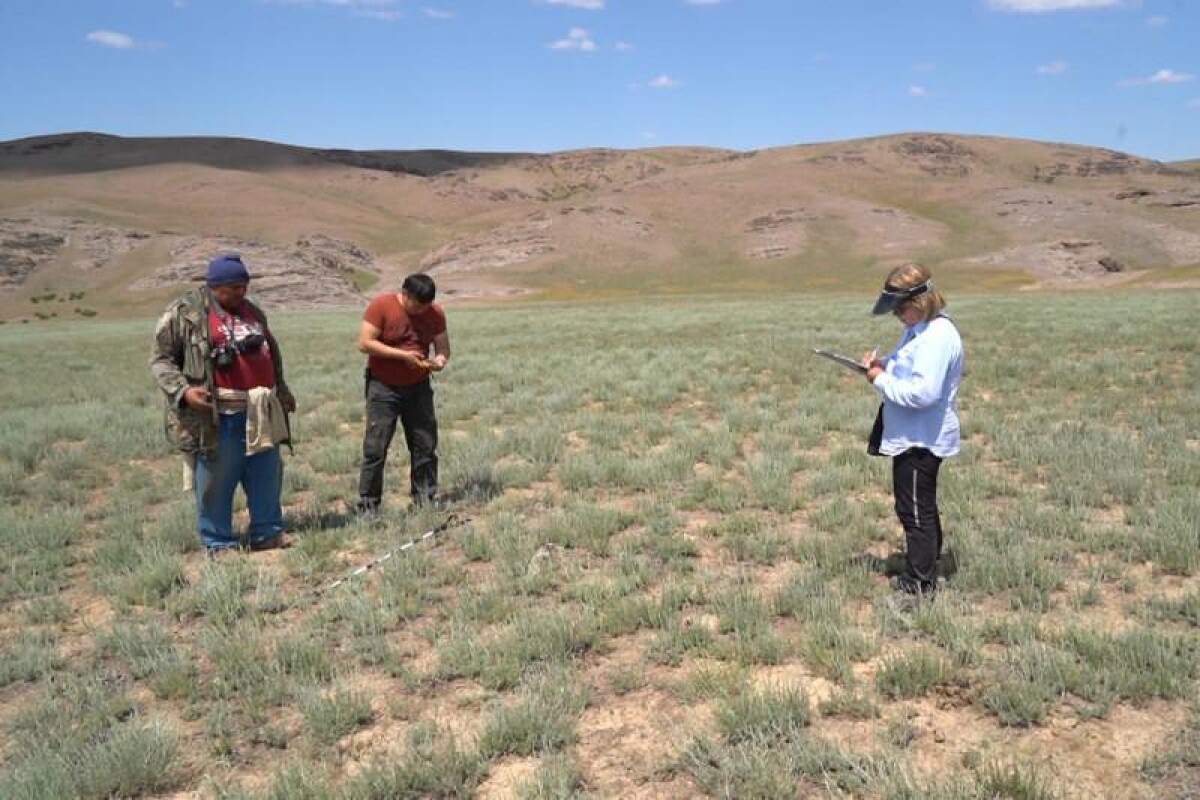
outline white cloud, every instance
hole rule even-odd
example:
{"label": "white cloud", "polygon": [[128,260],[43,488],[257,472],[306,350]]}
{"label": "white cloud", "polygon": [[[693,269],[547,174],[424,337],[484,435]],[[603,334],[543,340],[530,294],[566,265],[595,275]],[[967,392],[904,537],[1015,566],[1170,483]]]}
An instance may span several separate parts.
{"label": "white cloud", "polygon": [[1132,86],[1154,84],[1177,84],[1194,80],[1196,76],[1194,74],[1177,72],[1171,69],[1160,69],[1150,76],[1145,78],[1134,78],[1121,81],[1119,85],[1124,86]]}
{"label": "white cloud", "polygon": [[186,0],[173,0],[172,4],[174,8],[178,9],[182,9],[188,6]]}
{"label": "white cloud", "polygon": [[1192,100],[1187,103],[1187,108],[1200,109],[1200,97]]}
{"label": "white cloud", "polygon": [[680,81],[665,74],[662,74],[649,81],[648,86],[655,89],[672,89],[677,88],[682,85]]}
{"label": "white cloud", "polygon": [[685,3],[689,5],[702,6],[713,6],[718,5],[724,0],[685,0]]}
{"label": "white cloud", "polygon": [[400,0],[259,0],[266,3],[278,5],[312,7],[317,6],[326,6],[345,10],[355,16],[367,18],[381,21],[390,22],[403,18],[405,13],[399,6]]}
{"label": "white cloud", "polygon": [[1166,26],[1169,22],[1169,17],[1162,15],[1155,15],[1148,17],[1145,24],[1149,27],[1161,27]]}
{"label": "white cloud", "polygon": [[358,9],[353,14],[357,16],[389,22],[397,20],[404,16],[403,12],[396,10],[372,9]]}
{"label": "white cloud", "polygon": [[548,5],[560,5],[575,8],[590,10],[602,10],[605,5],[605,0],[544,0]]}
{"label": "white cloud", "polygon": [[1170,84],[1190,81],[1195,78],[1195,74],[1176,72],[1170,69],[1160,69],[1146,80],[1150,83],[1154,84],[1165,83]]}
{"label": "white cloud", "polygon": [[557,50],[576,50],[588,52],[595,51],[597,46],[586,29],[576,27],[570,29],[566,37],[558,40],[548,45],[549,48]]}
{"label": "white cloud", "polygon": [[393,20],[403,16],[403,12],[398,9],[399,0],[262,0],[267,3],[279,5],[320,6],[330,6],[346,9],[360,16],[367,16],[380,19]]}
{"label": "white cloud", "polygon": [[635,50],[635,46],[631,43],[623,41],[617,41],[615,44],[615,49],[622,52]]}
{"label": "white cloud", "polygon": [[1048,75],[1057,75],[1065,73],[1069,70],[1069,65],[1064,60],[1057,60],[1037,66],[1035,71],[1039,74]]}
{"label": "white cloud", "polygon": [[925,87],[918,85],[910,85],[907,91],[910,96],[921,98],[928,96],[928,92]]}
{"label": "white cloud", "polygon": [[936,70],[936,64],[927,62],[923,63],[914,64],[912,68],[915,72],[924,73],[928,73]]}
{"label": "white cloud", "polygon": [[113,31],[103,30],[90,31],[86,36],[86,40],[93,43],[106,47],[117,49],[129,49],[135,47],[135,40],[127,34]]}
{"label": "white cloud", "polygon": [[423,7],[421,10],[422,14],[427,17],[432,19],[445,20],[453,19],[457,16],[453,12],[429,7]]}
{"label": "white cloud", "polygon": [[990,7],[994,10],[1019,13],[1041,13],[1068,10],[1107,8],[1122,6],[1127,0],[988,0]]}

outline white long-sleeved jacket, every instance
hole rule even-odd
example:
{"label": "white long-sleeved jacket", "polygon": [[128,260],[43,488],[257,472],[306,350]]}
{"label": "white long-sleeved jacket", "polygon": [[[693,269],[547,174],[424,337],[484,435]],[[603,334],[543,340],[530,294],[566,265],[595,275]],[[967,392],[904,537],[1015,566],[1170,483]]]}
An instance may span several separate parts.
{"label": "white long-sleeved jacket", "polygon": [[923,447],[943,458],[958,454],[960,445],[960,428],[956,402],[964,365],[964,351],[960,335],[949,317],[942,315],[907,328],[895,349],[884,360],[885,371],[872,383],[883,399],[883,436],[879,452],[884,455],[897,455],[913,447]]}

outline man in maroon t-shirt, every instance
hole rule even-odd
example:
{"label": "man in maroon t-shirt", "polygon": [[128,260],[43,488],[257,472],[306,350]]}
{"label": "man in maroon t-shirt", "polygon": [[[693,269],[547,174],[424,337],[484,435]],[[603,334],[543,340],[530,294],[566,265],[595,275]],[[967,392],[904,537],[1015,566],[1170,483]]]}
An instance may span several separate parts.
{"label": "man in maroon t-shirt", "polygon": [[400,292],[378,296],[368,306],[361,321],[358,348],[368,356],[366,380],[366,418],[357,510],[364,513],[376,512],[382,499],[384,469],[398,419],[402,426],[410,456],[410,494],[416,504],[435,501],[438,485],[437,427],[430,374],[444,369],[451,355],[444,311],[434,301],[436,290],[434,282],[428,275],[418,273],[407,276]]}

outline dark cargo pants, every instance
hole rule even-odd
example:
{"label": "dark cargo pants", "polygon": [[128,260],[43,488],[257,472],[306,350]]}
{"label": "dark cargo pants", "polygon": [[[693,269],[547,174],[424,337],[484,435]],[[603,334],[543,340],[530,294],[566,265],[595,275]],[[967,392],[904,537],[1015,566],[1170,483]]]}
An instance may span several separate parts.
{"label": "dark cargo pants", "polygon": [[410,458],[410,492],[415,502],[432,501],[438,488],[438,434],[432,385],[429,379],[410,386],[391,386],[369,377],[366,381],[366,416],[362,463],[359,485],[360,507],[378,507],[383,493],[383,480],[388,450],[395,433],[397,419],[401,423]]}

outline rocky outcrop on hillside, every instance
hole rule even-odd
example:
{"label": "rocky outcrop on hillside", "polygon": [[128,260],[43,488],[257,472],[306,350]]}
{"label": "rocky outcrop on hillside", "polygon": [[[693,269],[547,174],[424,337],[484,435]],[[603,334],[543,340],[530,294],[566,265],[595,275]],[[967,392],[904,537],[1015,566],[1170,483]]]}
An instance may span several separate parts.
{"label": "rocky outcrop on hillside", "polygon": [[1108,250],[1100,240],[1081,238],[1064,238],[1055,240],[1013,247],[983,256],[966,259],[966,263],[1020,268],[1044,278],[1077,280],[1109,273],[1125,272],[1126,265]]}
{"label": "rocky outcrop on hillside", "polygon": [[38,218],[26,217],[0,218],[0,291],[18,288],[40,266],[56,260],[64,260],[69,268],[84,271],[102,270],[152,237],[150,233],[101,225],[81,220],[55,217]]}
{"label": "rocky outcrop on hillside", "polygon": [[943,222],[916,215],[904,209],[886,206],[867,206],[856,203],[850,204],[844,220],[864,248],[869,248],[885,259],[911,258],[912,253],[928,249],[944,242],[949,233],[949,227]]}
{"label": "rocky outcrop on hillside", "polygon": [[807,235],[804,224],[817,218],[802,208],[781,208],[753,218],[746,223],[744,230],[746,237],[746,255],[750,258],[758,260],[766,260],[786,257],[801,249],[807,240]]}
{"label": "rocky outcrop on hillside", "polygon": [[590,191],[600,187],[639,181],[662,173],[666,167],[645,157],[629,158],[627,154],[612,150],[601,149],[595,150],[567,152],[539,159],[537,164],[566,185],[574,185],[583,187]]}
{"label": "rocky outcrop on hillside", "polygon": [[648,236],[655,231],[654,225],[623,207],[593,204],[579,207],[570,206],[560,209],[557,214],[558,224],[580,226],[588,229],[594,234],[608,234],[637,237]]}
{"label": "rocky outcrop on hillside", "polygon": [[1155,174],[1164,172],[1164,166],[1156,162],[1119,152],[1100,149],[1095,149],[1084,155],[1074,152],[1062,152],[1058,161],[1034,166],[1033,177],[1035,181],[1050,183],[1059,177],[1091,178],[1137,174]]}
{"label": "rocky outcrop on hillside", "polygon": [[252,276],[254,296],[268,306],[295,308],[333,308],[360,304],[364,296],[357,286],[357,278],[362,274],[374,274],[374,256],[352,243],[320,234],[299,238],[293,245],[278,245],[259,241],[226,237],[190,236],[179,238],[170,249],[170,261],[133,285],[134,290],[151,290],[201,280],[207,263],[214,255],[224,252],[237,252],[241,254]]}
{"label": "rocky outcrop on hillside", "polygon": [[332,307],[358,304],[363,298],[356,286],[375,271],[373,256],[353,243],[318,234],[302,237],[289,246],[228,237],[202,236],[182,236],[172,233],[153,233],[58,217],[0,217],[0,292],[17,289],[39,268],[54,263],[59,269],[89,273],[118,268],[134,249],[148,245],[165,246],[169,254],[167,262],[129,287],[135,290],[154,290],[201,280],[207,261],[220,252],[241,251],[254,277],[254,293],[272,304],[290,307]]}
{"label": "rocky outcrop on hillside", "polygon": [[[1028,187],[1012,187],[993,192],[980,202],[980,208],[987,209],[1003,222],[1006,228],[1030,239],[1044,240],[1057,234],[1060,242],[1095,239],[1102,243],[1118,243],[1126,252],[1139,254],[1135,260],[1141,263],[1172,266],[1200,263],[1200,235],[1181,226],[1132,214],[1100,195],[1089,197],[1075,193]],[[1126,189],[1107,195],[1115,200],[1163,208],[1182,209],[1186,215],[1188,190],[1161,190]],[[1096,272],[1080,265],[1091,265],[1090,259],[1058,258],[1051,252],[1049,262],[1059,266],[1050,268],[1049,272],[1085,275]],[[1059,247],[1069,254],[1071,247]]]}
{"label": "rocky outcrop on hillside", "polygon": [[683,166],[714,163],[755,157],[755,153],[735,153],[723,150],[692,148],[663,153],[636,153],[606,149],[582,150],[535,156],[524,156],[507,165],[500,173],[512,179],[506,182],[482,169],[463,169],[441,176],[433,185],[434,194],[445,198],[455,197],[486,200],[499,203],[531,201],[549,204],[582,200],[603,191],[621,192]]}
{"label": "rocky outcrop on hillside", "polygon": [[948,136],[932,135],[915,135],[904,137],[893,146],[894,151],[927,174],[942,177],[965,177],[971,173],[973,160],[976,156],[971,149]]}
{"label": "rocky outcrop on hillside", "polygon": [[865,149],[846,147],[833,152],[812,157],[808,159],[808,163],[833,168],[848,166],[858,167],[868,166],[870,162]]}
{"label": "rocky outcrop on hillside", "polygon": [[60,232],[49,229],[27,218],[0,219],[0,292],[19,288],[38,266],[55,258],[66,241],[66,237]]}
{"label": "rocky outcrop on hillside", "polygon": [[998,190],[990,193],[983,201],[985,208],[989,208],[996,217],[1004,219],[1007,224],[1022,228],[1032,228],[1069,223],[1076,224],[1082,220],[1093,218],[1108,212],[1089,199],[1076,197],[1062,192],[1053,192],[1030,187],[1018,187]]}
{"label": "rocky outcrop on hillside", "polygon": [[752,218],[745,225],[745,255],[751,259],[764,260],[783,258],[801,253],[810,241],[811,230],[833,219],[853,236],[884,258],[899,257],[942,241],[945,234],[945,224],[915,216],[904,209],[877,205],[849,199],[826,203],[823,215],[804,208],[782,208]]}
{"label": "rocky outcrop on hillside", "polygon": [[624,207],[598,204],[581,206],[565,206],[555,211],[537,211],[518,221],[503,224],[478,234],[457,238],[428,253],[419,263],[419,270],[441,275],[501,269],[529,261],[558,250],[563,241],[581,242],[601,238],[613,242],[635,240],[653,235],[655,226]]}
{"label": "rocky outcrop on hillside", "polygon": [[1112,195],[1114,199],[1147,206],[1177,209],[1184,209],[1200,207],[1200,190],[1178,189],[1157,190],[1141,188],[1132,188],[1116,192]]}
{"label": "rocky outcrop on hillside", "polygon": [[[667,285],[702,291],[720,287],[715,261],[759,272],[765,285],[796,286],[824,264],[884,265],[916,256],[938,264],[985,264],[1037,279],[1108,285],[1142,270],[1183,270],[1183,280],[1198,282],[1188,267],[1200,263],[1200,196],[1197,164],[1164,164],[1112,151],[1063,144],[931,133],[907,134],[742,152],[696,147],[496,154],[437,151],[329,151],[236,139],[209,138],[147,139],[77,133],[0,143],[0,316],[27,312],[38,292],[86,289],[97,303],[154,306],[170,290],[199,278],[208,259],[224,250],[241,250],[256,277],[254,290],[272,304],[302,307],[358,306],[363,288],[393,289],[415,267],[435,274],[447,295],[545,288],[568,274],[647,271]],[[354,244],[358,236],[377,244],[377,255]],[[131,283],[154,294],[127,292]]]}
{"label": "rocky outcrop on hillside", "polygon": [[77,251],[71,261],[72,268],[88,271],[102,269],[112,266],[119,258],[152,238],[152,234],[144,231],[121,229],[92,225],[81,225],[75,229],[69,238],[70,242],[76,245]]}
{"label": "rocky outcrop on hillside", "polygon": [[520,221],[502,225],[474,236],[455,239],[429,253],[420,261],[419,270],[433,274],[444,274],[505,268],[554,251],[555,246],[548,232],[553,222],[548,212],[536,212]]}

